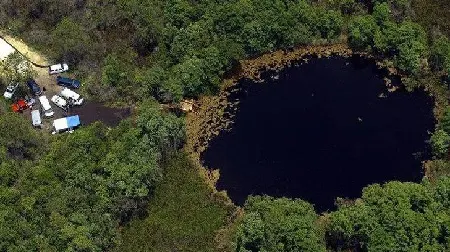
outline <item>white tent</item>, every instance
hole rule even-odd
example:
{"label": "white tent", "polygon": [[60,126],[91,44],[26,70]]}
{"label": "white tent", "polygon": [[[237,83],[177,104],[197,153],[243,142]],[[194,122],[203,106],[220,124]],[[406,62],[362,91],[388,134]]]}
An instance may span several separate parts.
{"label": "white tent", "polygon": [[6,58],[9,55],[15,52],[15,49],[12,47],[5,41],[1,38],[0,39],[0,60],[2,60]]}

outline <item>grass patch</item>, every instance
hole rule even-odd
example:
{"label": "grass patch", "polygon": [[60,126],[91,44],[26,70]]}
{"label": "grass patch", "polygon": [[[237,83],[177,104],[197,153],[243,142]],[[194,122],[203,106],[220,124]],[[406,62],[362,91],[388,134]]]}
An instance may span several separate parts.
{"label": "grass patch", "polygon": [[197,170],[186,155],[181,154],[174,157],[165,167],[165,176],[162,182],[157,187],[154,195],[149,203],[148,212],[148,216],[144,219],[137,219],[131,222],[122,232],[123,243],[112,251],[120,252],[129,251],[153,251],[157,252],[182,251],[202,252],[215,251],[216,246],[214,240],[218,230],[226,224],[227,211],[225,207],[219,203],[212,200],[210,196],[211,191],[200,176]]}

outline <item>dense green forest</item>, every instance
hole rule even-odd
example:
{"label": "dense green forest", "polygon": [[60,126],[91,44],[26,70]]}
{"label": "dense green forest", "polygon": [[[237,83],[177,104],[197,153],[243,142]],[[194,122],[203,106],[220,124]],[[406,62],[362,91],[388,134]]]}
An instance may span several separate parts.
{"label": "dense green forest", "polygon": [[[405,77],[405,84],[416,87],[431,76],[442,81],[435,84],[444,87],[450,73],[450,47],[448,23],[436,23],[428,17],[440,0],[399,0],[165,0],[6,0],[0,2],[0,27],[9,34],[19,37],[55,61],[66,60],[73,68],[72,72],[82,80],[85,94],[96,99],[136,105],[134,115],[113,129],[97,123],[83,128],[70,135],[50,136],[35,131],[24,118],[12,113],[3,99],[0,104],[0,251],[187,251],[344,251],[354,249],[358,251],[450,251],[450,164],[448,157],[450,142],[450,108],[444,103],[443,113],[430,140],[434,155],[430,168],[434,175],[418,184],[393,182],[382,185],[371,185],[363,189],[362,197],[354,201],[339,201],[338,210],[330,213],[316,213],[312,205],[302,200],[276,199],[269,197],[249,197],[242,216],[234,216],[233,209],[214,196],[181,148],[185,140],[184,119],[160,109],[159,103],[177,102],[183,99],[215,94],[219,89],[223,76],[239,64],[239,60],[279,49],[292,49],[298,46],[340,43],[347,43],[356,51],[368,53],[390,66],[395,66]],[[13,79],[22,78],[8,72],[9,63],[1,62],[2,87]],[[229,237],[217,242],[217,230],[228,228]],[[215,246],[229,240],[229,246]]]}

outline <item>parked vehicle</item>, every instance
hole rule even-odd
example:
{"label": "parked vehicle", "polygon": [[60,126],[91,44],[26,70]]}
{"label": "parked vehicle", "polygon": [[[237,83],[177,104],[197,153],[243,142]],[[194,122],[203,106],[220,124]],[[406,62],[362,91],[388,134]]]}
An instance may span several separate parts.
{"label": "parked vehicle", "polygon": [[41,106],[41,108],[43,112],[45,117],[52,117],[54,114],[54,112],[46,96],[40,96],[39,99]]}
{"label": "parked vehicle", "polygon": [[63,97],[69,100],[69,104],[77,105],[81,105],[83,102],[83,98],[81,98],[81,96],[75,92],[67,88],[63,88],[63,89],[60,94]]}
{"label": "parked vehicle", "polygon": [[72,116],[58,119],[54,120],[53,125],[53,130],[52,134],[60,133],[66,131],[67,131],[70,133],[72,133],[74,129],[75,129],[81,125],[80,120],[78,115],[74,115],[76,116]]}
{"label": "parked vehicle", "polygon": [[65,110],[67,106],[67,102],[64,98],[60,97],[62,96],[54,95],[51,99],[52,102],[57,106]]}
{"label": "parked vehicle", "polygon": [[4,97],[7,99],[11,99],[14,94],[16,91],[19,84],[18,83],[14,85],[12,84],[8,85],[4,93]]}
{"label": "parked vehicle", "polygon": [[35,127],[41,127],[42,125],[41,117],[40,115],[40,111],[38,110],[32,110],[31,113],[32,121],[32,125]]}
{"label": "parked vehicle", "polygon": [[32,93],[32,94],[37,96],[41,94],[42,92],[40,87],[36,82],[34,79],[30,79],[27,81],[27,85],[30,89]]}
{"label": "parked vehicle", "polygon": [[20,99],[18,100],[14,103],[11,106],[12,110],[15,112],[22,112],[28,108],[29,108],[28,104],[27,103],[24,99]]}
{"label": "parked vehicle", "polygon": [[69,78],[60,76],[57,76],[57,84],[61,86],[69,88],[73,88],[77,89],[79,88],[81,84],[79,80]]}
{"label": "parked vehicle", "polygon": [[31,98],[27,96],[24,97],[26,98],[24,98],[30,108],[35,104],[36,100],[33,98]]}
{"label": "parked vehicle", "polygon": [[69,69],[67,64],[65,63],[59,63],[61,64],[57,64],[49,66],[49,73],[50,75],[55,74],[61,73],[67,71],[69,70],[67,69]]}

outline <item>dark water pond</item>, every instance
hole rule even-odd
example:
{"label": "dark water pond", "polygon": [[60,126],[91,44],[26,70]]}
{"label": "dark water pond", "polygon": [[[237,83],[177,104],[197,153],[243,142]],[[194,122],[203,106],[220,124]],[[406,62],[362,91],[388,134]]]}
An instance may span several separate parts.
{"label": "dark water pond", "polygon": [[401,89],[392,93],[388,92],[379,73],[374,64],[357,58],[347,60],[340,58],[330,59],[311,59],[309,64],[285,69],[279,75],[279,79],[266,78],[265,84],[255,84],[248,80],[242,80],[239,84],[241,90],[238,94],[241,102],[235,118],[235,123],[231,132],[223,132],[210,142],[210,146],[202,155],[202,160],[205,166],[220,169],[220,178],[218,182],[218,189],[227,191],[231,199],[238,204],[242,204],[249,194],[264,194],[304,199],[314,204],[318,211],[334,210],[334,201],[337,197],[354,198],[361,196],[361,189],[369,184],[386,182],[390,180],[409,181],[420,181],[422,176],[421,161],[429,158],[426,141],[429,137],[428,131],[434,128],[433,100],[423,91],[408,92]]}

